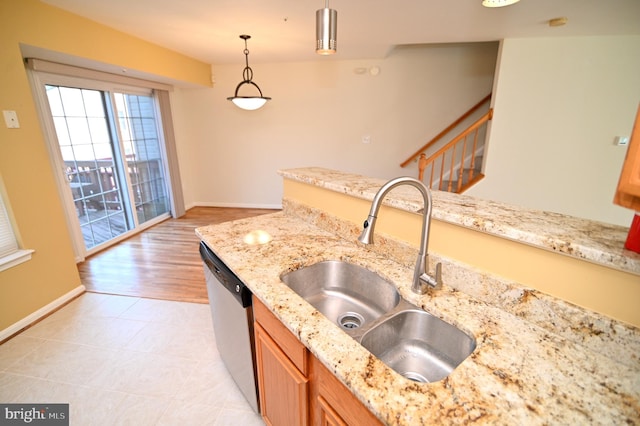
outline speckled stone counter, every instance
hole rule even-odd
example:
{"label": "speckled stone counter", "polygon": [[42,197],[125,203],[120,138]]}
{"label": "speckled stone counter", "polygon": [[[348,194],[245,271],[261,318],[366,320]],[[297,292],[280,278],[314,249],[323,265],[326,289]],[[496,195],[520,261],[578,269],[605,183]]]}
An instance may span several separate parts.
{"label": "speckled stone counter", "polygon": [[[511,425],[560,424],[640,424],[640,331],[635,328],[496,278],[490,284],[500,290],[479,298],[472,295],[487,284],[486,277],[479,279],[479,273],[449,259],[446,266],[448,273],[443,289],[420,296],[410,291],[413,269],[389,256],[366,249],[352,238],[344,238],[356,231],[332,232],[304,218],[319,214],[285,200],[283,212],[198,228],[197,233],[247,285],[252,291],[299,339],[332,372],[384,423],[401,425],[482,423]],[[477,342],[477,350],[444,380],[431,384],[411,382],[389,368],[317,311],[280,281],[282,274],[323,260],[342,260],[361,265],[376,272],[396,285],[405,299],[473,335]],[[369,183],[365,189],[358,180],[341,186],[346,191],[365,192],[370,199],[381,184]],[[332,218],[324,218],[343,231],[350,226]],[[403,191],[390,197],[390,203],[403,203]],[[553,317],[553,327],[547,326],[549,317]],[[459,290],[463,282],[470,288]]]}
{"label": "speckled stone counter", "polygon": [[[468,196],[439,191],[432,191],[434,208],[432,218],[506,238],[624,271],[640,275],[640,254],[624,249],[628,228],[620,226],[587,220],[561,214],[523,208]],[[323,168],[311,167],[307,168],[283,170],[279,172],[285,178],[325,188],[355,197],[371,200],[377,191],[386,181]],[[422,202],[415,190],[408,187],[395,188],[392,196],[384,200],[388,205],[412,211],[422,208]]]}

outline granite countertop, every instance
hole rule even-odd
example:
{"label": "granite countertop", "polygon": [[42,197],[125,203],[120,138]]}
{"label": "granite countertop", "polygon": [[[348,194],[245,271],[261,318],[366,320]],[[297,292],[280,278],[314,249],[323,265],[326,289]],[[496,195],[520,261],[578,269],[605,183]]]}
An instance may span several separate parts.
{"label": "granite countertop", "polygon": [[[640,254],[623,248],[629,228],[556,213],[527,209],[483,199],[440,191],[432,191],[434,209],[432,214],[432,218],[523,243],[623,271],[640,275]],[[285,178],[325,188],[355,197],[372,200],[377,190],[387,181],[318,167],[308,167],[278,171]],[[411,187],[400,187],[393,190],[393,197],[385,198],[385,204],[411,211],[422,207],[422,202]]]}
{"label": "granite countertop", "polygon": [[[446,282],[442,289],[420,296],[410,291],[413,270],[361,245],[320,228],[287,211],[199,228],[197,234],[312,353],[348,387],[383,423],[396,425],[489,423],[494,424],[640,424],[640,361],[638,355],[639,331],[610,321],[595,321],[585,312],[572,313],[570,337],[555,332],[528,318],[517,315],[453,289]],[[364,266],[396,284],[402,296],[410,302],[451,323],[475,337],[477,349],[444,380],[430,384],[413,382],[394,372],[280,281],[282,274],[323,260],[342,260]],[[526,292],[518,300],[525,305],[534,293]],[[349,182],[352,191],[358,192],[358,182]],[[376,188],[361,189],[372,197]],[[488,226],[479,219],[477,227]]]}

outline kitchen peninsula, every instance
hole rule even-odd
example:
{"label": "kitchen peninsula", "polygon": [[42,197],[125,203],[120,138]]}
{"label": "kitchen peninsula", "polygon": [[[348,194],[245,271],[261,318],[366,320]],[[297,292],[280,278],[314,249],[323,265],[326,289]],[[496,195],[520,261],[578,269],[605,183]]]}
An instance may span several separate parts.
{"label": "kitchen peninsula", "polygon": [[[635,305],[640,285],[640,255],[615,248],[617,238],[624,242],[625,230],[542,212],[533,212],[466,197],[434,192],[430,260],[443,262],[443,288],[421,296],[410,291],[421,219],[419,194],[406,187],[391,191],[381,212],[374,246],[364,246],[356,242],[370,202],[383,180],[317,168],[280,171],[284,179],[283,212],[199,228],[196,233],[237,274],[276,318],[384,424],[411,425],[424,423],[561,424],[632,424],[640,421],[640,332],[633,312],[615,299],[583,309],[602,295],[581,297],[595,289],[567,282],[575,276],[582,285],[582,275],[603,277],[601,293],[621,291],[620,297]],[[434,383],[415,383],[394,372],[280,281],[281,274],[324,260],[341,260],[364,266],[396,285],[403,298],[476,337],[476,350],[445,379]]]}

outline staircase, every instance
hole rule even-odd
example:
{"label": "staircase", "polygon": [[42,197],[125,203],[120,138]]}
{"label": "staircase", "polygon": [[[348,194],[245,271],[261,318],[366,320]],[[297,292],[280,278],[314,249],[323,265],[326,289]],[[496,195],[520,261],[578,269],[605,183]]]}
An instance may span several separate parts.
{"label": "staircase", "polygon": [[[449,141],[445,143],[441,141],[447,135],[484,105],[488,106],[492,95],[489,94],[420,149],[400,165],[404,168],[413,161],[418,161],[418,179],[425,183],[430,189],[459,193],[463,192],[481,180],[485,176],[482,172],[484,149],[484,143],[488,121],[491,120],[493,112],[491,108],[471,125]],[[427,157],[427,151],[437,150]]]}
{"label": "staircase", "polygon": [[438,186],[438,190],[450,192],[460,193],[472,186],[483,178],[484,176],[481,171],[483,160],[483,155],[477,155],[474,159],[473,165],[469,167],[462,169],[461,174],[459,168],[453,172],[453,177],[456,180],[442,180]]}

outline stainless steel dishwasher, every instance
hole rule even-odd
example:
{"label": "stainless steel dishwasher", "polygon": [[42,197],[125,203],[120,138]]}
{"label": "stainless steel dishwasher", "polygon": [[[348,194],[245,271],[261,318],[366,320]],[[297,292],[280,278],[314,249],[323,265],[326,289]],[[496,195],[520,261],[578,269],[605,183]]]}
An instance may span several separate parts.
{"label": "stainless steel dishwasher", "polygon": [[205,243],[201,241],[199,250],[203,261],[208,295],[212,315],[215,338],[218,350],[227,369],[255,412],[259,413],[257,384],[255,368],[255,358],[253,330],[253,316],[251,302],[251,292],[242,282]]}

